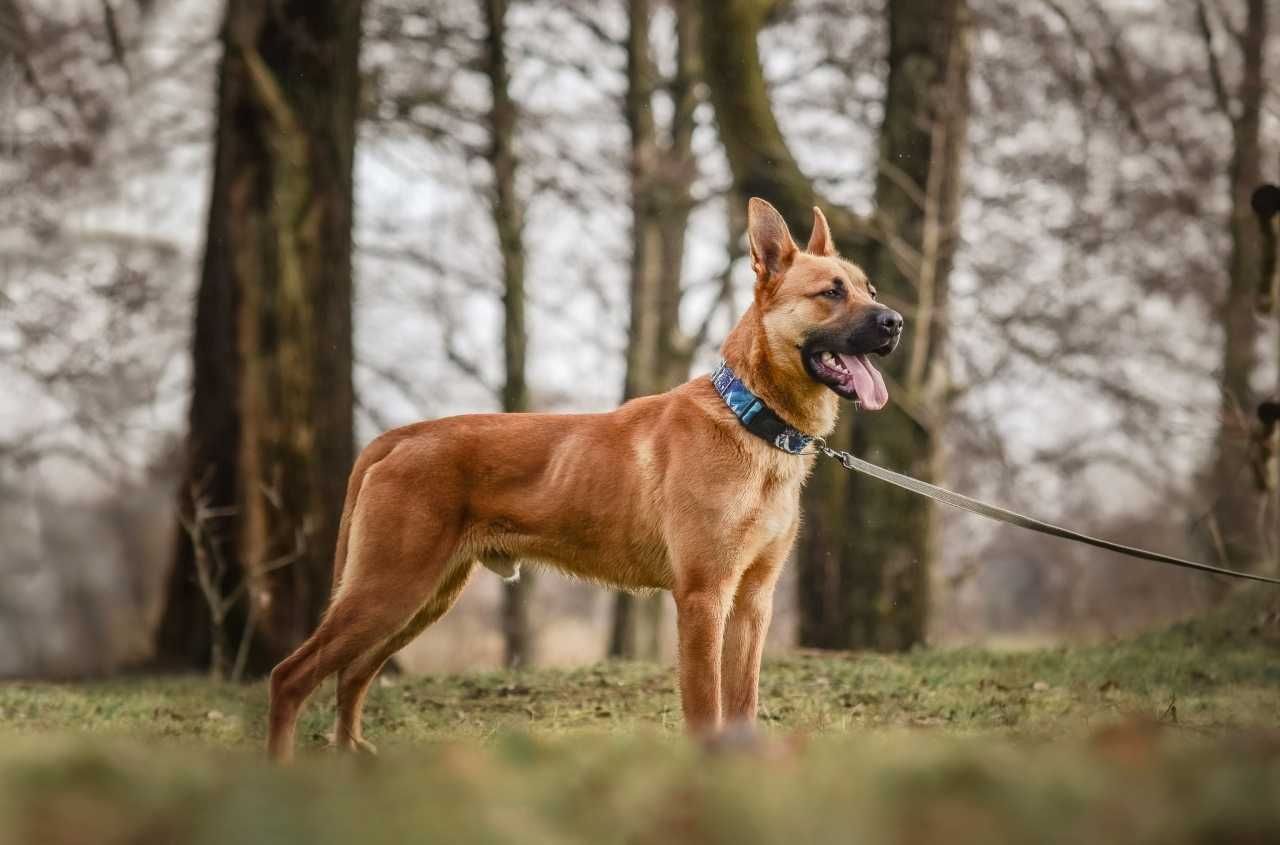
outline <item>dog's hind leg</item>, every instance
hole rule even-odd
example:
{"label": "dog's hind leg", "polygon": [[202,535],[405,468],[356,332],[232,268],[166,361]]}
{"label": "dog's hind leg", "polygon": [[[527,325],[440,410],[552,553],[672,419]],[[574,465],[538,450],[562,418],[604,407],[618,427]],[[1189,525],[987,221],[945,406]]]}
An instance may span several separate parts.
{"label": "dog's hind leg", "polygon": [[448,612],[463,590],[475,567],[474,561],[459,561],[454,564],[432,597],[403,629],[338,672],[337,703],[338,711],[334,737],[335,744],[340,748],[376,754],[376,748],[363,738],[361,720],[366,695],[371,684],[387,660]]}
{"label": "dog's hind leg", "polygon": [[438,560],[414,582],[407,584],[390,584],[382,579],[349,583],[338,594],[315,633],[296,651],[273,670],[271,677],[268,750],[273,759],[286,761],[291,757],[295,727],[302,705],[324,679],[368,653],[406,627],[415,614],[425,605],[443,573],[445,560]]}
{"label": "dog's hind leg", "polygon": [[310,638],[271,672],[267,751],[274,760],[286,761],[292,756],[294,732],[302,705],[322,681],[394,637],[426,606],[442,582],[457,546],[459,531],[455,516],[405,505],[393,483],[379,491],[377,474],[382,465],[370,471],[375,477],[366,481],[355,513],[343,577],[324,619]]}

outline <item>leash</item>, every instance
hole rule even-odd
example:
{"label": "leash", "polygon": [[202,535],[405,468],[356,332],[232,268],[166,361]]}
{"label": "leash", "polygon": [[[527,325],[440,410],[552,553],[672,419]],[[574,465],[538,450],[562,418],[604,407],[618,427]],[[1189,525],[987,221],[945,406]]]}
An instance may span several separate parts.
{"label": "leash", "polygon": [[788,425],[738,377],[726,362],[722,361],[711,377],[712,385],[734,415],[748,431],[780,450],[795,455],[821,454],[838,461],[847,469],[861,473],[940,503],[1010,525],[1141,559],[1192,570],[1271,584],[1280,585],[1280,579],[1223,568],[1125,545],[1087,535],[962,495],[879,466],[841,450],[830,447],[823,438],[806,434]]}
{"label": "leash", "polygon": [[1084,544],[1140,559],[1203,572],[1266,583],[1280,585],[1280,579],[1241,571],[1232,570],[1121,544],[1087,535],[966,496],[879,466],[844,451],[832,448],[821,437],[814,437],[812,443],[818,453],[838,461],[847,469],[861,473],[940,503],[997,521],[1040,533]]}

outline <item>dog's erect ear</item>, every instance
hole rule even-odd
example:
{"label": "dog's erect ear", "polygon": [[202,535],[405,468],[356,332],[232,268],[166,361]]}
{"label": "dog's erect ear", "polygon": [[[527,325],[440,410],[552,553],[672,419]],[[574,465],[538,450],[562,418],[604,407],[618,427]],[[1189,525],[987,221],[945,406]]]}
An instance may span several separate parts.
{"label": "dog's erect ear", "polygon": [[748,234],[753,268],[760,283],[782,275],[789,266],[798,250],[781,215],[771,204],[758,198],[751,198],[748,204]]}
{"label": "dog's erect ear", "polygon": [[814,215],[814,222],[811,236],[806,249],[808,253],[821,256],[836,256],[836,252],[827,220],[819,207],[813,207]]}

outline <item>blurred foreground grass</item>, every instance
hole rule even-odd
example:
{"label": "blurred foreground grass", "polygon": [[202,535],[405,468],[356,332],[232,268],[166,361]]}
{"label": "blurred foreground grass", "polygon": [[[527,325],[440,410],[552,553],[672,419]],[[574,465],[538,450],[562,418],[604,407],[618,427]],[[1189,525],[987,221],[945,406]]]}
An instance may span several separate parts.
{"label": "blurred foreground grass", "polygon": [[841,841],[874,842],[1001,841],[1280,842],[1280,666],[1276,644],[1264,639],[1263,603],[1245,599],[1217,616],[1118,644],[1027,652],[923,651],[903,656],[802,654],[768,662],[762,678],[763,719],[770,740],[765,751],[705,753],[682,739],[671,669],[643,664],[607,664],[586,669],[399,679],[372,691],[365,731],[384,751],[378,760],[352,759],[322,750],[332,717],[332,685],[312,703],[299,733],[304,749],[298,765],[280,771],[260,760],[265,688],[216,685],[197,679],[140,678],[76,684],[11,683],[0,686],[0,842],[69,843],[254,842],[712,842]]}

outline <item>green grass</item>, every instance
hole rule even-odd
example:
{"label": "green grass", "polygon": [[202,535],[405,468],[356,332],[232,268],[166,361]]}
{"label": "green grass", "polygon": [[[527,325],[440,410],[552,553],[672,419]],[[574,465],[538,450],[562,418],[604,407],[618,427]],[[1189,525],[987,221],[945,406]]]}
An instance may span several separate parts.
{"label": "green grass", "polygon": [[332,688],[317,696],[302,723],[300,764],[282,771],[261,761],[265,689],[260,685],[237,687],[195,679],[135,678],[76,684],[9,683],[0,688],[0,843],[13,842],[748,842],[1123,841],[1146,842],[1273,841],[1280,838],[1280,680],[1277,648],[1258,631],[1259,604],[1243,601],[1217,617],[1122,643],[1031,652],[921,651],[902,656],[801,654],[767,662],[762,679],[762,716],[770,741],[761,749],[710,754],[683,740],[671,668],[623,663],[580,669],[398,679],[371,692],[365,731],[384,751],[378,760],[355,759],[322,750],[332,719]]}

